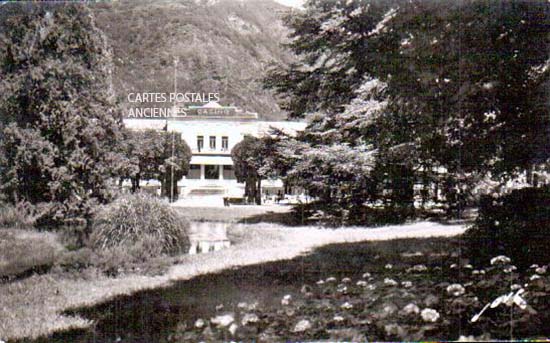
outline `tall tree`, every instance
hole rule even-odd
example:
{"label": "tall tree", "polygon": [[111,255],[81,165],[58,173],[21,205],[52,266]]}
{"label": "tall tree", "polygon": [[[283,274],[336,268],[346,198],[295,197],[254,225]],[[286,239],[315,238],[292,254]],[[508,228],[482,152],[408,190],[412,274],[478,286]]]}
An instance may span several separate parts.
{"label": "tall tree", "polygon": [[[464,180],[475,173],[507,176],[548,160],[550,151],[548,91],[550,71],[548,48],[550,44],[550,4],[545,1],[463,1],[449,2],[427,1],[365,1],[313,0],[306,3],[306,11],[287,16],[286,23],[292,30],[290,47],[300,58],[300,62],[286,68],[277,67],[272,70],[265,84],[279,93],[291,116],[298,117],[317,112],[305,136],[307,142],[319,143],[319,138],[354,145],[353,140],[370,142],[378,152],[378,163],[406,178],[415,177],[411,171],[433,174],[433,170],[447,170],[446,187],[448,194],[462,193]],[[368,130],[345,130],[358,133],[350,136],[341,132],[339,124],[358,91],[368,79],[378,80],[386,85],[383,95],[387,102],[385,108]],[[402,185],[410,189],[410,182],[392,182],[395,186]]]}
{"label": "tall tree", "polygon": [[[11,202],[26,201],[36,204],[49,204],[40,222],[45,225],[76,224],[85,229],[95,204],[106,202],[110,197],[110,178],[113,174],[114,148],[117,143],[121,121],[113,100],[111,78],[112,70],[110,50],[102,33],[94,24],[94,18],[84,5],[67,4],[51,7],[33,6],[30,11],[18,12],[5,21],[0,40],[0,117],[7,125],[3,132],[0,147],[2,158],[0,169],[1,189]],[[82,230],[82,237],[86,236],[86,230]]]}
{"label": "tall tree", "polygon": [[254,202],[259,205],[261,204],[261,180],[266,177],[265,172],[267,168],[263,168],[267,162],[268,154],[266,154],[266,146],[263,140],[259,138],[247,135],[243,140],[234,146],[231,152],[231,156],[234,164],[236,178],[238,182],[245,182],[245,195],[248,199],[249,202]]}

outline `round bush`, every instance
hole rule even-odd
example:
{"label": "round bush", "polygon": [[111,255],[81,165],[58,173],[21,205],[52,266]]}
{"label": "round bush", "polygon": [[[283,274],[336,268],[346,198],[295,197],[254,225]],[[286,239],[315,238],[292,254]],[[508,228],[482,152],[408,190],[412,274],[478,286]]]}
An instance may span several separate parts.
{"label": "round bush", "polygon": [[92,232],[90,239],[90,243],[93,248],[103,250],[120,247],[132,248],[138,246],[144,247],[146,255],[157,255],[163,253],[177,253],[185,251],[189,246],[187,231],[190,224],[166,203],[157,198],[142,193],[121,196],[113,202],[101,208],[94,216]]}
{"label": "round bush", "polygon": [[465,234],[469,256],[475,263],[484,264],[492,257],[499,255],[505,255],[511,258],[514,263],[521,267],[527,267],[534,263],[550,263],[550,250],[547,246],[550,242],[550,187],[542,188],[525,188],[513,191],[509,194],[498,198],[487,196],[481,198],[478,217],[472,227]]}

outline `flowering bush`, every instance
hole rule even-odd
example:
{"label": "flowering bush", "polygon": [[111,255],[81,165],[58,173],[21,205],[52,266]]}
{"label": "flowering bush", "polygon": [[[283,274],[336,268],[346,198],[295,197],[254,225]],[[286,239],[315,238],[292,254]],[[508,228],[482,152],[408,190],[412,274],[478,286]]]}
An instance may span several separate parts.
{"label": "flowering bush", "polygon": [[512,191],[511,193],[501,197],[485,196],[480,200],[479,214],[474,225],[466,233],[466,248],[475,265],[485,263],[491,258],[500,255],[505,255],[511,258],[518,267],[527,267],[534,263],[550,263],[550,251],[547,247],[547,243],[550,232],[550,187],[546,186],[542,188],[525,188]]}
{"label": "flowering bush", "polygon": [[[546,266],[535,265],[521,273],[514,269],[510,258],[501,255],[487,261],[485,269],[475,269],[457,253],[444,252],[423,255],[415,254],[390,264],[385,261],[375,270],[364,271],[354,277],[325,275],[324,279],[302,286],[299,292],[282,295],[273,307],[243,303],[228,312],[222,312],[227,306],[218,306],[218,315],[208,319],[201,319],[189,327],[183,325],[170,337],[170,341],[217,341],[221,340],[270,342],[275,341],[327,340],[332,341],[409,341],[432,340],[472,340],[530,338],[542,337],[550,333],[544,324],[550,321],[550,301],[548,294],[550,287],[550,279],[546,273]],[[444,259],[459,262],[440,264]],[[447,258],[441,259],[443,253]]]}

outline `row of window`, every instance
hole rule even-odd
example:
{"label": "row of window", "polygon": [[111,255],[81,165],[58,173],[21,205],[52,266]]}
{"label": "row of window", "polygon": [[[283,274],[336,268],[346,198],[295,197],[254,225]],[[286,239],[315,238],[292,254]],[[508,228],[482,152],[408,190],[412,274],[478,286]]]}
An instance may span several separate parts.
{"label": "row of window", "polygon": [[[197,150],[200,152],[203,148],[204,150],[204,136],[197,136]],[[227,136],[222,136],[221,139],[221,149],[224,150],[228,150],[229,145]],[[210,150],[215,150],[216,148],[216,136],[209,136],[209,146]]]}

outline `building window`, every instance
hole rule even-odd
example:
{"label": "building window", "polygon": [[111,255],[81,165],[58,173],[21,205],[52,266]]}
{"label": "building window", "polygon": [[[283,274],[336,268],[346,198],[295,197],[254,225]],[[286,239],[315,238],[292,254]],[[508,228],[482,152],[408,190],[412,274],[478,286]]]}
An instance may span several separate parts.
{"label": "building window", "polygon": [[201,166],[196,164],[191,164],[187,175],[187,179],[200,179],[201,175]]}
{"label": "building window", "polygon": [[204,147],[204,140],[203,136],[197,136],[197,150],[200,152]]}
{"label": "building window", "polygon": [[222,136],[222,150],[226,151],[227,149],[228,151],[228,137],[226,136]]}
{"label": "building window", "polygon": [[214,136],[210,136],[209,139],[209,143],[210,149],[216,149],[216,137]]}

